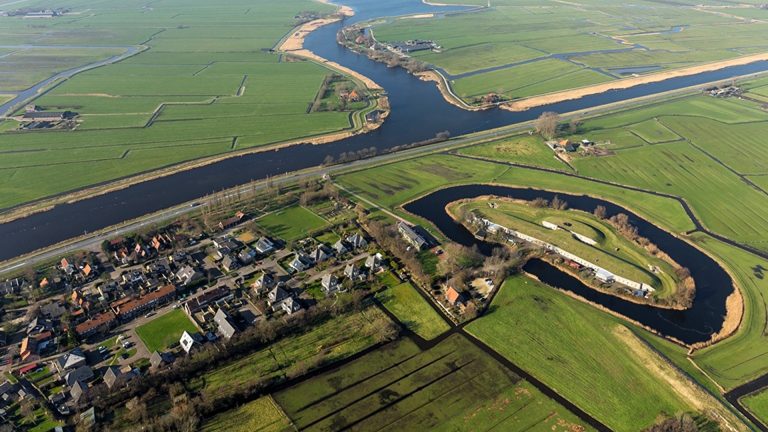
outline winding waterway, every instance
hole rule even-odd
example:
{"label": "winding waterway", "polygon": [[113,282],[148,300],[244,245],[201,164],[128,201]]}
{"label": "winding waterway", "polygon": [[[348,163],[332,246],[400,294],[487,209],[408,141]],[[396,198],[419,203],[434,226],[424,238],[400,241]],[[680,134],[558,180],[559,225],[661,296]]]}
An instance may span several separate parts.
{"label": "winding waterway", "polygon": [[[681,265],[689,268],[696,283],[696,294],[692,307],[686,310],[670,310],[634,303],[590,288],[577,279],[538,259],[529,261],[524,267],[526,271],[536,276],[544,283],[568,290],[590,301],[603,306],[655,330],[664,335],[673,337],[688,344],[709,340],[711,334],[720,330],[726,310],[725,305],[726,299],[734,290],[733,282],[727,272],[710,257],[698,249],[622,207],[610,202],[588,196],[557,193],[559,197],[566,200],[570,208],[591,212],[599,205],[606,206],[608,217],[621,213],[628,214],[632,225],[636,226],[640,235],[649,239]],[[455,222],[445,211],[446,205],[457,200],[474,198],[485,195],[493,195],[518,199],[531,200],[541,197],[551,200],[556,193],[546,191],[491,185],[464,185],[439,190],[406,205],[406,210],[430,221],[451,240],[467,246],[476,245],[487,255],[495,245],[478,240],[463,226]]]}
{"label": "winding waterway", "polygon": [[387,91],[392,111],[384,125],[373,132],[324,145],[297,145],[276,150],[236,157],[131,186],[123,189],[72,203],[59,205],[49,210],[0,225],[0,261],[8,259],[93,231],[205,196],[211,193],[255,180],[321,165],[326,156],[375,147],[381,152],[401,145],[433,138],[438,131],[449,131],[454,136],[526,121],[537,117],[544,111],[569,112],[742,75],[768,70],[768,62],[764,61],[603,93],[520,112],[510,112],[497,109],[479,112],[465,111],[446,102],[433,83],[420,81],[402,70],[390,68],[348,51],[336,43],[336,32],[344,25],[377,17],[418,13],[455,11],[462,8],[447,8],[424,5],[418,0],[353,0],[343,2],[356,9],[356,15],[346,21],[322,27],[308,36],[304,46],[319,55],[370,77]]}

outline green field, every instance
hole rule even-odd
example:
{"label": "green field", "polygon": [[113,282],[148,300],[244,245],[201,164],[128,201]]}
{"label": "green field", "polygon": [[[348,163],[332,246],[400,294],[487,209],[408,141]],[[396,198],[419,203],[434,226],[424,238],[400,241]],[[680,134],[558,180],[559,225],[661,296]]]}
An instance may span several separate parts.
{"label": "green field", "polygon": [[645,368],[621,336],[623,326],[620,321],[587,305],[522,276],[515,276],[505,282],[493,301],[492,312],[471,323],[468,327],[468,331],[614,430],[634,431],[653,424],[659,413],[675,414],[691,408],[667,387],[665,382]]}
{"label": "green field", "polygon": [[461,154],[521,164],[567,171],[568,167],[563,162],[556,157],[549,147],[546,146],[543,139],[539,136],[525,135],[522,135],[511,138],[459,149],[459,153]]}
{"label": "green field", "polygon": [[356,430],[427,430],[450,431],[466,430],[481,431],[497,430],[512,431],[564,431],[589,429],[578,429],[580,422],[570,413],[507,370],[460,335],[454,335],[427,351],[421,351],[407,339],[390,344],[338,369],[308,380],[274,395],[275,399],[298,429],[311,431],[351,429]]}
{"label": "green field", "polygon": [[290,423],[273,400],[271,396],[264,396],[253,401],[247,403],[233,410],[227,411],[216,416],[210,419],[203,424],[202,429],[205,432],[249,432],[253,431],[266,432],[279,432],[290,430]]}
{"label": "green field", "polygon": [[136,328],[136,332],[144,344],[149,352],[162,351],[175,343],[178,343],[181,336],[184,331],[192,333],[198,331],[197,327],[187,316],[183,310],[176,309],[172,311],[160,316],[145,324],[141,325]]}
{"label": "green field", "polygon": [[349,356],[371,346],[377,342],[377,337],[384,323],[388,322],[388,318],[375,307],[370,307],[361,312],[342,315],[329,320],[300,335],[282,339],[250,355],[238,359],[221,368],[216,369],[193,380],[193,385],[200,388],[207,394],[215,395],[217,392],[229,390],[234,386],[246,386],[252,383],[287,376],[300,375],[311,369]]}
{"label": "green field", "polygon": [[450,327],[427,302],[427,301],[416,292],[416,288],[406,282],[387,289],[377,294],[377,297],[387,309],[395,315],[399,321],[424,339],[432,339],[437,336],[448,330]]}
{"label": "green field", "polygon": [[[652,285],[656,290],[653,295],[656,300],[673,298],[677,290],[678,281],[672,264],[652,255],[642,247],[620,233],[611,224],[585,212],[573,210],[557,210],[549,208],[534,208],[531,204],[491,199],[479,199],[452,206],[455,214],[461,214],[460,209],[478,214],[502,226],[518,231],[562,248],[569,252],[598,265],[613,273],[637,282]],[[575,238],[570,231],[576,232],[598,243],[595,245],[589,245]],[[543,226],[543,222],[555,223],[562,228],[555,231]],[[649,270],[650,265],[659,268],[660,272],[653,272]],[[495,207],[488,207],[491,201]]]}
{"label": "green field", "polygon": [[301,239],[306,237],[313,232],[327,226],[327,222],[316,214],[302,206],[295,205],[274,212],[257,219],[257,224],[272,234],[286,241],[291,241]]}
{"label": "green field", "polygon": [[[308,0],[281,2],[237,0],[214,8],[202,0],[162,2],[147,11],[140,0],[110,1],[94,4],[78,0],[68,5],[77,16],[36,21],[34,26],[22,18],[0,17],[0,36],[6,44],[36,47],[0,58],[0,94],[4,89],[22,87],[59,70],[125,51],[125,46],[142,44],[150,48],[120,62],[77,74],[34,101],[46,110],[70,110],[80,113],[76,130],[10,132],[1,126],[0,209],[45,197],[187,161],[352,128],[349,112],[335,111],[307,112],[330,69],[308,61],[282,61],[277,54],[267,52],[296,24],[294,17],[300,11],[332,12],[335,7]],[[104,47],[97,49],[69,49],[67,45]],[[361,109],[368,102],[358,102],[345,109]]]}
{"label": "green field", "polygon": [[768,422],[768,390],[762,390],[762,391],[743,397],[740,401],[745,407],[759,419],[764,422]]}
{"label": "green field", "polygon": [[416,58],[446,71],[455,93],[468,102],[474,102],[476,97],[492,92],[511,98],[516,98],[575,88],[638,74],[644,74],[733,58],[742,55],[768,51],[768,44],[763,40],[757,41],[764,30],[763,21],[746,21],[741,17],[766,18],[766,14],[755,5],[722,9],[719,3],[707,1],[700,5],[689,2],[658,2],[647,0],[631,3],[606,2],[601,0],[539,3],[514,0],[496,0],[490,5],[471,12],[423,19],[396,19],[375,23],[374,33],[377,40],[387,42],[420,39],[433,40],[442,47],[438,52],[422,51],[411,54]]}

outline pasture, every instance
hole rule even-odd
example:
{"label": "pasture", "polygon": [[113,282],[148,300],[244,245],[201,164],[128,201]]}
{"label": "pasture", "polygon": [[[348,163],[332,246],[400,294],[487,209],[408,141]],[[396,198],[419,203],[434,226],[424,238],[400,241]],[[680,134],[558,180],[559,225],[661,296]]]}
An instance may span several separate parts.
{"label": "pasture", "polygon": [[[150,48],[124,61],[78,74],[34,101],[46,110],[70,110],[80,113],[75,131],[2,131],[0,150],[5,155],[0,172],[0,209],[96,184],[197,159],[353,128],[347,112],[307,112],[330,69],[308,61],[281,62],[278,54],[266,52],[296,24],[294,16],[301,11],[333,12],[334,7],[307,0],[277,3],[260,0],[255,3],[241,0],[212,8],[203,1],[154,5],[149,15],[140,13],[144,4],[131,0],[117,6],[112,2],[96,5],[76,1],[70,7],[88,9],[90,13],[77,19],[40,20],[40,29],[20,25],[24,19],[0,16],[0,28],[7,24],[8,36],[1,29],[0,36],[20,37],[19,43],[49,44],[48,34],[59,35],[58,48],[30,48],[27,58],[18,53],[0,59],[0,91],[27,85],[1,71],[8,67],[31,72],[21,75],[32,81],[44,78],[35,71],[58,70],[124,51],[124,46],[144,44]],[[69,49],[66,44],[105,47],[97,49]],[[179,22],[178,9],[183,9],[183,23]],[[365,101],[347,108],[359,108]],[[23,66],[34,61],[34,67]]]}
{"label": "pasture", "polygon": [[290,423],[280,410],[271,396],[263,396],[253,401],[246,403],[235,409],[221,413],[203,423],[202,427],[202,431],[207,432],[249,432],[253,431],[266,432],[281,432],[290,429]]}
{"label": "pasture", "polygon": [[422,338],[429,340],[447,331],[450,327],[436,311],[416,291],[418,288],[413,287],[408,281],[388,288],[383,291],[379,292],[376,296],[387,309],[398,318],[399,321]]}
{"label": "pasture", "polygon": [[754,415],[763,422],[768,422],[768,390],[762,390],[762,391],[749,395],[741,399],[741,403]]}
{"label": "pasture", "polygon": [[304,207],[299,205],[294,205],[289,207],[270,213],[257,219],[256,223],[271,234],[289,242],[307,237],[311,233],[327,226],[327,221],[311,211]]}
{"label": "pasture", "polygon": [[619,431],[634,431],[654,423],[658,413],[675,414],[692,408],[674,392],[670,392],[665,381],[646,368],[629,345],[625,334],[627,330],[619,320],[523,276],[512,276],[502,285],[491,306],[492,311],[467,326],[469,332],[613,429]]}
{"label": "pasture", "polygon": [[264,348],[249,355],[238,359],[192,380],[190,385],[208,394],[214,395],[221,391],[226,391],[235,386],[247,386],[259,381],[302,375],[311,369],[350,356],[377,343],[380,331],[389,320],[377,307],[370,307],[362,311],[338,316],[328,320],[302,334],[281,339]]}
{"label": "pasture", "polygon": [[141,325],[136,328],[136,332],[150,353],[156,351],[162,351],[174,344],[178,343],[181,336],[184,331],[193,333],[199,330],[182,309],[175,309],[165,314],[160,316],[145,324]]}
{"label": "pasture", "polygon": [[[630,4],[589,0],[576,3],[562,2],[544,4],[524,3],[513,0],[496,0],[489,9],[482,4],[474,11],[432,18],[391,20],[374,26],[374,34],[378,40],[387,42],[420,39],[433,40],[442,47],[438,52],[424,51],[413,53],[414,57],[444,70],[457,94],[471,104],[477,96],[493,92],[514,98],[570,89],[621,78],[628,75],[670,70],[693,65],[729,59],[742,55],[768,50],[768,42],[755,42],[763,32],[763,23],[743,19],[766,15],[755,6],[728,8],[728,12],[718,13],[707,5],[690,6],[682,3],[642,1]],[[450,4],[466,4],[453,0]]]}
{"label": "pasture", "polygon": [[499,141],[496,141],[460,149],[459,152],[461,154],[521,164],[561,170],[567,170],[568,167],[560,160],[555,157],[553,151],[545,145],[544,140],[539,136],[534,136],[525,134]]}
{"label": "pasture", "polygon": [[298,429],[310,431],[350,429],[357,430],[468,430],[481,431],[498,430],[513,431],[536,430],[567,431],[577,429],[581,424],[574,416],[502,366],[460,335],[454,335],[429,350],[422,351],[408,339],[402,339],[328,373],[307,380],[273,395]]}

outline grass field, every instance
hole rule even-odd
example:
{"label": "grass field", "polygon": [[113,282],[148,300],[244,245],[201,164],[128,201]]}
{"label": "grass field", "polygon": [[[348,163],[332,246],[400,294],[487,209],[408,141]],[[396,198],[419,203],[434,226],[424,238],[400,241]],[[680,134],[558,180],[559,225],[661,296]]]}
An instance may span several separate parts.
{"label": "grass field", "polygon": [[482,183],[494,183],[589,195],[603,198],[618,203],[674,232],[684,232],[693,228],[692,223],[678,203],[670,199],[596,183],[572,177],[550,173],[544,173],[521,168],[511,169],[503,165],[445,155],[435,155],[381,166],[337,177],[337,181],[354,192],[386,208],[396,211],[401,204],[442,187],[459,184]]}
{"label": "grass field", "polygon": [[674,393],[670,392],[665,382],[645,368],[618,332],[623,327],[618,320],[587,305],[522,276],[513,276],[506,281],[493,301],[491,312],[470,324],[468,331],[613,429],[619,431],[634,431],[653,424],[659,413],[675,414],[691,408]]}
{"label": "grass field", "polygon": [[478,96],[494,92],[513,98],[569,89],[628,76],[634,73],[643,74],[732,58],[741,55],[768,50],[768,42],[754,42],[763,30],[760,22],[745,21],[741,16],[766,18],[756,7],[728,8],[728,12],[692,4],[669,2],[612,3],[596,0],[540,4],[510,0],[497,0],[490,6],[472,12],[424,19],[389,20],[373,27],[376,39],[387,42],[420,39],[433,40],[441,46],[440,52],[422,51],[411,55],[448,72],[456,93],[470,103]]}
{"label": "grass field", "polygon": [[385,315],[375,307],[370,307],[361,312],[339,316],[327,321],[303,334],[279,340],[268,347],[235,361],[193,380],[193,386],[198,387],[208,394],[216,394],[217,391],[235,386],[243,386],[253,382],[278,377],[296,375],[299,371],[303,371],[347,357],[369,347],[377,342],[377,337],[382,325],[388,321]]}
{"label": "grass field", "polygon": [[768,390],[762,390],[762,391],[749,395],[741,399],[741,403],[752,413],[759,419],[764,422],[768,422]]}
{"label": "grass field", "polygon": [[[308,0],[281,2],[237,0],[215,8],[200,0],[178,4],[172,2],[152,6],[151,17],[141,12],[145,5],[136,0],[122,2],[108,1],[96,5],[78,0],[69,5],[74,13],[88,13],[74,18],[37,21],[34,27],[21,18],[0,17],[0,36],[6,44],[34,47],[0,58],[0,90],[21,87],[43,78],[55,71],[123,51],[125,46],[143,44],[151,48],[121,62],[80,73],[34,101],[47,110],[71,110],[79,113],[79,127],[73,131],[43,131],[11,132],[0,129],[0,151],[4,155],[0,175],[0,209],[63,192],[191,160],[351,128],[349,113],[329,111],[307,113],[329,69],[308,61],[281,62],[279,56],[268,52],[296,23],[294,17],[300,11],[332,12],[335,7]],[[66,48],[70,45],[104,47],[98,49]],[[348,108],[361,108],[360,102]]]}
{"label": "grass field", "polygon": [[417,288],[413,287],[410,283],[406,282],[387,289],[378,294],[377,297],[387,309],[391,312],[406,326],[424,339],[432,339],[451,328],[430,306],[416,291]]}
{"label": "grass field", "polygon": [[148,352],[161,351],[173,344],[178,342],[181,336],[184,331],[193,332],[199,331],[194,324],[181,309],[176,309],[158,317],[147,323],[137,327],[136,332],[147,348]]}
{"label": "grass field", "polygon": [[[574,210],[558,210],[547,208],[536,208],[528,204],[499,200],[491,200],[495,207],[490,208],[488,199],[479,199],[452,206],[455,214],[462,214],[459,209],[480,214],[494,222],[560,247],[586,260],[597,264],[613,273],[637,282],[652,285],[657,291],[653,294],[655,298],[669,298],[677,292],[677,280],[672,264],[653,256],[643,248],[618,232],[612,225],[588,213]],[[589,245],[576,239],[570,231],[576,232],[595,241],[596,245]],[[543,226],[543,222],[555,223],[562,228],[555,231]],[[659,267],[660,272],[649,271],[650,266]]]}
{"label": "grass field", "polygon": [[319,216],[302,206],[296,205],[265,215],[257,220],[257,224],[272,234],[286,241],[292,241],[307,237],[312,232],[327,226],[327,222]]}
{"label": "grass field", "polygon": [[522,135],[499,141],[487,143],[460,149],[459,152],[461,154],[534,166],[564,170],[569,169],[562,161],[555,157],[550,148],[546,146],[543,139],[539,136],[523,135]]}
{"label": "grass field", "polygon": [[264,396],[251,402],[244,404],[238,408],[220,414],[210,419],[203,424],[202,429],[205,432],[249,432],[253,431],[266,432],[279,432],[290,430],[290,422],[283,414],[272,398],[271,396]]}
{"label": "grass field", "polygon": [[515,431],[538,430],[561,431],[578,430],[579,422],[575,417],[503,367],[460,335],[454,335],[427,351],[420,351],[410,340],[402,340],[388,345],[338,369],[303,382],[273,395],[298,429],[310,431],[350,429],[357,430],[462,430],[485,431],[494,430]]}

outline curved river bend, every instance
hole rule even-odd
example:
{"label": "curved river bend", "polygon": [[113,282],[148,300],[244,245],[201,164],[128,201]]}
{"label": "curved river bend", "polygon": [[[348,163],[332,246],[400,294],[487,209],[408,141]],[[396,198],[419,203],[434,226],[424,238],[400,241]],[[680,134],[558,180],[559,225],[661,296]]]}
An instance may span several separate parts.
{"label": "curved river bend", "polygon": [[569,112],[741,75],[768,70],[768,62],[760,62],[608,92],[520,112],[510,112],[497,109],[480,112],[465,111],[446,102],[433,83],[420,81],[400,69],[392,69],[346,50],[336,43],[336,34],[342,25],[371,18],[416,13],[454,11],[462,8],[427,6],[416,0],[343,0],[357,11],[357,15],[347,21],[326,26],[310,34],[305,43],[305,47],[328,59],[357,71],[371,78],[387,91],[392,111],[384,125],[373,132],[324,145],[298,145],[277,150],[235,157],[205,166],[185,171],[77,202],[59,205],[49,210],[0,225],[0,262],[80,235],[87,231],[94,231],[173,206],[197,199],[208,194],[255,180],[321,165],[325,157],[376,146],[380,153],[397,146],[433,138],[437,132],[448,130],[454,136],[526,121],[537,117],[544,111]]}
{"label": "curved river bend", "polygon": [[606,206],[608,217],[621,213],[627,214],[632,224],[638,228],[639,234],[649,239],[681,265],[689,268],[696,283],[696,294],[692,307],[682,311],[657,308],[628,301],[590,288],[575,278],[540,260],[532,260],[523,268],[538,277],[544,283],[571,291],[592,302],[596,303],[649,327],[664,335],[673,337],[685,343],[691,344],[708,340],[712,334],[720,330],[726,311],[725,307],[726,299],[734,290],[733,282],[725,270],[710,257],[698,249],[622,207],[607,201],[582,195],[573,195],[537,190],[491,185],[467,185],[442,189],[403,206],[408,211],[430,221],[451,240],[467,246],[476,245],[486,254],[493,248],[493,244],[478,240],[463,226],[455,222],[445,211],[445,206],[457,200],[474,198],[486,195],[493,195],[518,199],[531,200],[540,197],[550,200],[556,195],[567,201],[570,208],[591,212],[599,205]]}

